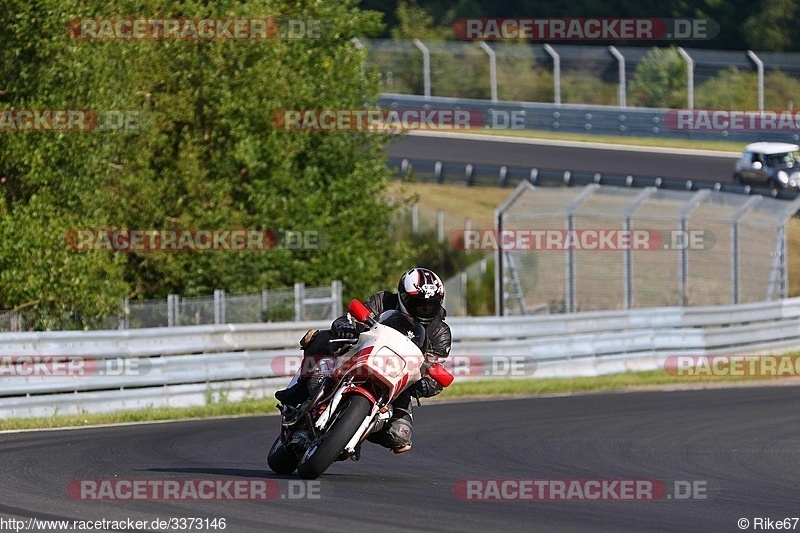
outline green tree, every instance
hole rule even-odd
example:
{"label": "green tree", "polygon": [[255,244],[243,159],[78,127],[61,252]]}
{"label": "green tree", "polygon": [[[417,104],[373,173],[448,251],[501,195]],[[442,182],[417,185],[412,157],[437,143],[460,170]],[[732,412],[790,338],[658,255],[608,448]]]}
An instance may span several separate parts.
{"label": "green tree", "polygon": [[742,33],[749,46],[757,50],[780,52],[788,49],[792,44],[792,32],[798,24],[795,16],[797,8],[796,0],[762,0],[760,9],[757,13],[747,17],[742,26]]}
{"label": "green tree", "polygon": [[[358,10],[353,2],[234,2],[143,0],[94,1],[44,0],[31,5],[22,0],[11,0],[0,14],[4,31],[0,37],[0,109],[70,109],[129,110],[141,112],[140,131],[110,132],[0,132],[0,309],[27,305],[40,311],[40,328],[57,312],[79,314],[84,324],[114,308],[122,297],[161,297],[168,293],[207,294],[215,287],[237,292],[300,282],[319,284],[342,278],[347,295],[360,296],[391,282],[412,258],[410,246],[395,244],[386,231],[390,210],[381,191],[390,178],[383,150],[389,136],[365,132],[346,133],[281,131],[271,123],[274,112],[287,109],[357,109],[378,99],[378,78],[360,73],[364,55],[351,41],[353,37],[373,34],[380,29],[379,15]],[[76,252],[64,246],[64,234],[71,229],[108,227],[169,229],[238,228],[319,231],[325,244],[320,250],[257,252],[182,252],[136,253]],[[91,41],[71,39],[67,30],[70,19],[125,16],[133,18],[285,18],[325,20],[326,30],[320,39],[253,41]]]}
{"label": "green tree", "polygon": [[391,38],[396,39],[444,40],[452,35],[449,27],[437,27],[433,16],[424,8],[419,6],[415,0],[401,0],[398,4],[395,14],[397,19],[397,24],[391,29]]}
{"label": "green tree", "polygon": [[677,50],[673,48],[654,48],[646,55],[644,60],[639,64],[634,72],[629,89],[634,105],[645,107],[683,108],[687,105],[686,90],[686,63],[680,56]]}

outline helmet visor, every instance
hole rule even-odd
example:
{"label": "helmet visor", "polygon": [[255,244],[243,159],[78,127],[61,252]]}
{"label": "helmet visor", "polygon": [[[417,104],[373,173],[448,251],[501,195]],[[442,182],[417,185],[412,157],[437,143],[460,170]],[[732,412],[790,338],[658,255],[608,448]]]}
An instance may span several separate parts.
{"label": "helmet visor", "polygon": [[411,315],[420,319],[429,320],[433,319],[438,315],[442,305],[440,300],[431,298],[432,299],[427,299],[409,298],[406,307],[408,311]]}

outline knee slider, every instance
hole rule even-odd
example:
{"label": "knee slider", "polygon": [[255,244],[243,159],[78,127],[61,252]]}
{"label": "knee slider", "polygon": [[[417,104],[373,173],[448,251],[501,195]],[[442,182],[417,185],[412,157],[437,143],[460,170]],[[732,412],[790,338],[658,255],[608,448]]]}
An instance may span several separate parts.
{"label": "knee slider", "polygon": [[392,421],[387,433],[390,437],[394,447],[404,446],[411,443],[412,429],[411,423],[404,419],[396,419]]}

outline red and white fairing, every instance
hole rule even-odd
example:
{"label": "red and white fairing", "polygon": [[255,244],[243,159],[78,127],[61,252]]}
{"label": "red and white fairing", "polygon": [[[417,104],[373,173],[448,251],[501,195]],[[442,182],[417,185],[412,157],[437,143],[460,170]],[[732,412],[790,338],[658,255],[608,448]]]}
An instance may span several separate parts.
{"label": "red and white fairing", "polygon": [[[344,396],[359,394],[370,400],[373,407],[344,449],[351,454],[380,418],[388,419],[390,412],[385,408],[409,386],[421,379],[425,357],[412,339],[391,327],[378,323],[372,318],[369,309],[355,299],[348,308],[355,319],[367,325],[368,329],[361,333],[357,343],[344,355],[337,358],[333,376],[341,384],[329,403],[314,425],[322,431]],[[441,365],[434,365],[434,379],[446,381],[446,387],[452,380],[452,376]]]}

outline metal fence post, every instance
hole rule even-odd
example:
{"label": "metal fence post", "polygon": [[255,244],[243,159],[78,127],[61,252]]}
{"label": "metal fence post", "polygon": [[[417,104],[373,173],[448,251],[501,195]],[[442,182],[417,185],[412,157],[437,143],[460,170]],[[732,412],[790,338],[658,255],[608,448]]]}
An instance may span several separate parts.
{"label": "metal fence post", "polygon": [[788,247],[787,238],[786,223],[785,220],[781,226],[782,237],[781,242],[782,249],[781,250],[781,278],[780,297],[784,299],[788,298]]}
{"label": "metal fence post", "polygon": [[[575,251],[574,247],[569,247],[566,250],[565,297],[565,312],[570,313],[575,312],[576,308],[575,299],[575,292],[576,288],[575,277]],[[574,231],[574,215],[578,208],[593,194],[601,187],[597,184],[588,184],[584,188],[567,206],[565,210],[566,218],[566,229],[569,234]]]}
{"label": "metal fence post", "polygon": [[430,50],[418,39],[414,39],[413,43],[423,54],[423,66],[424,88],[424,95],[425,99],[430,99],[431,95],[431,83],[430,60]]}
{"label": "metal fence post", "polygon": [[[680,227],[681,234],[683,239],[687,239],[688,232],[687,229],[687,219],[690,213],[702,202],[704,198],[710,194],[710,190],[704,189],[696,192],[684,206],[679,213]],[[688,246],[685,241],[680,249],[680,269],[679,306],[685,306],[688,292]]]}
{"label": "metal fence post", "polygon": [[687,64],[687,98],[688,104],[687,108],[690,110],[694,110],[694,62],[690,55],[681,47],[676,48]]}
{"label": "metal fence post", "polygon": [[[500,246],[496,246],[495,251],[495,268],[494,279],[495,301],[495,316],[504,316],[506,309],[504,309],[505,294],[504,277],[504,267],[503,256],[504,252]],[[503,228],[503,220],[506,212],[526,190],[533,190],[534,188],[529,182],[525,181],[519,183],[513,193],[499,206],[494,210],[494,219],[495,229],[499,235]]]}
{"label": "metal fence post", "polygon": [[411,212],[412,235],[417,235],[419,232],[419,205],[415,203],[412,205]]}
{"label": "metal fence post", "polygon": [[125,330],[129,329],[130,312],[129,301],[127,298],[123,298],[122,315],[119,322],[119,329]]}
{"label": "metal fence post", "polygon": [[618,101],[619,107],[624,108],[626,107],[626,82],[625,59],[623,55],[613,46],[609,46],[608,49],[618,62],[618,75],[619,79],[618,96]]}
{"label": "metal fence post", "polygon": [[342,282],[339,280],[334,280],[331,284],[332,312],[331,320],[338,318],[342,313]]}
{"label": "metal fence post", "polygon": [[466,270],[461,272],[460,278],[461,284],[461,296],[460,300],[461,316],[467,316],[467,299],[468,279],[468,275]]}
{"label": "metal fence post", "polygon": [[731,304],[739,304],[739,280],[739,260],[740,256],[739,243],[739,219],[735,219],[731,221],[731,234],[732,242],[731,265],[732,287]]}
{"label": "metal fence post", "polygon": [[[624,305],[625,309],[630,309],[633,305],[633,262],[631,246],[624,248],[623,276],[624,278],[623,283]],[[654,187],[647,187],[636,197],[632,203],[625,207],[623,220],[624,230],[629,237],[629,242],[632,243],[631,234],[632,236],[632,215],[646,200],[651,195],[658,190]]]}
{"label": "metal fence post", "polygon": [[[766,299],[771,301],[774,290],[774,285],[778,283],[779,297],[785,299],[788,295],[788,283],[787,238],[786,225],[789,219],[795,215],[800,209],[800,196],[790,203],[786,207],[781,214],[781,223],[777,230],[777,237],[775,249],[773,253],[773,259]],[[775,280],[776,275],[781,277]]]}
{"label": "metal fence post", "polygon": [[294,283],[294,295],[295,317],[295,321],[300,321],[304,320],[305,311],[304,309],[305,291],[305,287],[303,283]]}
{"label": "metal fence post", "polygon": [[226,322],[225,313],[225,291],[221,289],[215,289],[214,294],[214,324],[223,324]]}
{"label": "metal fence post", "polygon": [[554,68],[554,102],[557,106],[561,104],[561,81],[560,58],[559,54],[548,44],[544,43],[544,50],[550,55],[553,60]]}
{"label": "metal fence post", "polygon": [[752,206],[764,197],[757,195],[749,198],[731,218],[731,234],[732,242],[731,265],[732,287],[732,304],[738,304],[740,300],[740,244],[739,227],[741,218],[752,208]]}
{"label": "metal fence post", "polygon": [[759,111],[763,111],[764,107],[764,64],[752,50],[748,50],[747,53],[748,57],[756,64],[757,69],[758,91],[758,107]]}
{"label": "metal fence post", "polygon": [[785,225],[782,224],[776,228],[776,240],[775,247],[772,253],[773,257],[767,289],[766,300],[770,302],[773,298],[776,284],[778,285],[779,298],[782,298],[783,288],[783,279],[784,261],[783,257],[785,238]]}
{"label": "metal fence post", "polygon": [[440,243],[444,242],[445,238],[444,221],[444,212],[440,209],[437,213],[437,234],[438,242]]}
{"label": "metal fence post", "polygon": [[494,103],[498,101],[497,86],[496,57],[494,50],[484,41],[479,41],[479,44],[484,51],[488,54],[489,58],[490,87],[491,101]]}
{"label": "metal fence post", "polygon": [[175,309],[173,300],[176,295],[169,294],[167,297],[167,327],[172,327],[176,326],[176,322]]}

